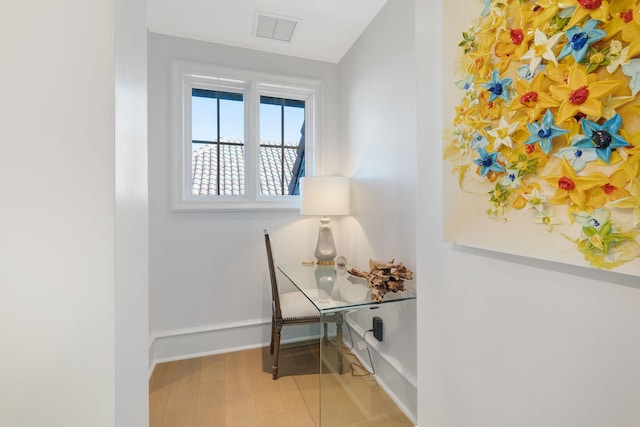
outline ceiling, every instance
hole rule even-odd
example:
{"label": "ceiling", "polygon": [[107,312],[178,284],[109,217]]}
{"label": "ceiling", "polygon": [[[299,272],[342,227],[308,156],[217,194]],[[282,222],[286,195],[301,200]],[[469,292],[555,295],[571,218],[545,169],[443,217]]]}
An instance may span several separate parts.
{"label": "ceiling", "polygon": [[[335,63],[339,62],[344,55],[388,0],[148,0],[147,24],[150,31],[170,35],[287,55]],[[258,13],[297,21],[291,42],[269,39],[255,36],[256,19]]]}

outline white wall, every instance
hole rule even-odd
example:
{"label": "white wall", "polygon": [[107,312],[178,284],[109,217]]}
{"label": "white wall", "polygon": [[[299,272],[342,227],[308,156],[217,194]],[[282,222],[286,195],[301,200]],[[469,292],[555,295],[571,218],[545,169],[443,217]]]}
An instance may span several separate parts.
{"label": "white wall", "polygon": [[146,85],[146,0],[116,0],[114,12],[115,40],[115,92],[116,96],[115,185],[116,208],[115,261],[116,274],[115,291],[115,424],[120,427],[135,427],[148,425],[148,256],[147,108]]}
{"label": "white wall", "polygon": [[[637,426],[640,419],[640,366],[640,316],[640,286],[636,277],[455,246],[441,241],[442,159],[441,151],[442,113],[441,31],[455,34],[467,25],[460,12],[469,9],[469,1],[444,1],[416,0],[416,44],[418,87],[418,130],[417,157],[421,163],[418,172],[418,270],[429,272],[428,280],[420,280],[419,319],[419,419],[421,427],[478,426],[566,427]],[[457,40],[447,39],[448,46]]]}
{"label": "white wall", "polygon": [[318,169],[324,173],[336,172],[335,158],[338,119],[337,104],[337,65],[154,34],[149,35],[149,144],[150,262],[150,329],[153,344],[150,350],[151,359],[156,361],[259,345],[269,341],[271,311],[263,228],[269,229],[277,261],[294,261],[312,257],[316,239],[318,218],[301,218],[298,211],[176,213],[170,212],[170,144],[179,142],[170,140],[171,126],[169,97],[171,60],[177,59],[320,80],[324,81],[324,105],[320,106],[324,119],[323,140],[319,141]]}
{"label": "white wall", "polygon": [[[349,262],[366,267],[370,258],[387,260],[394,258],[416,272],[415,281],[406,283],[412,287],[426,282],[428,275],[416,269],[416,166],[416,114],[414,42],[414,4],[405,0],[390,0],[340,62],[341,105],[341,173],[352,178],[352,215],[341,222],[343,238],[341,242]],[[373,315],[383,318],[385,340],[381,343],[370,342],[374,352],[374,363],[378,379],[383,382],[410,413],[416,414],[417,351],[416,346],[416,306],[414,302],[382,306],[379,310],[352,313],[348,316],[355,321],[361,330],[371,329]]]}
{"label": "white wall", "polygon": [[2,345],[0,359],[0,426],[113,426],[115,421],[114,298],[115,231],[114,152],[114,31],[113,0],[78,1],[2,0],[0,4],[0,190],[3,199],[0,214],[0,334]]}

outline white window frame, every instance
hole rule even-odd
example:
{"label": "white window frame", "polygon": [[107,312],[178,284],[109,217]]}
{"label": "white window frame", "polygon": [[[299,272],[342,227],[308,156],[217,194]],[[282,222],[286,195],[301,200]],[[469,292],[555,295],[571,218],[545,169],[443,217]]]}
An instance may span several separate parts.
{"label": "white window frame", "polygon": [[[171,115],[172,127],[170,146],[172,207],[172,211],[290,210],[299,209],[299,196],[264,196],[259,194],[260,146],[259,128],[260,118],[260,96],[268,96],[305,101],[305,175],[314,175],[315,170],[317,142],[320,138],[319,125],[319,110],[322,88],[322,83],[316,80],[283,76],[182,61],[172,61]],[[226,91],[243,94],[245,113],[245,151],[245,170],[244,195],[240,196],[192,195],[192,172],[191,102],[192,88]]]}

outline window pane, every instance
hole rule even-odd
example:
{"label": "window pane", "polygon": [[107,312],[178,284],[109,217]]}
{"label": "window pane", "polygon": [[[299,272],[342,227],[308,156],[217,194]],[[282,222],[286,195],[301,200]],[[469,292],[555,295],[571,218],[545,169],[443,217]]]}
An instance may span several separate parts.
{"label": "window pane", "polygon": [[304,101],[301,106],[292,106],[286,105],[284,108],[284,145],[291,146],[298,146],[303,136],[304,129],[303,129],[305,117]]}
{"label": "window pane", "polygon": [[242,99],[237,100],[225,99],[224,98],[220,100],[220,137],[221,141],[243,143],[244,141],[244,104]]}
{"label": "window pane", "polygon": [[280,145],[282,137],[282,108],[280,104],[265,103],[266,100],[272,100],[275,98],[261,97],[260,112],[260,144]]}
{"label": "window pane", "polygon": [[243,94],[201,89],[192,89],[192,193],[198,195],[244,195],[244,115]]}
{"label": "window pane", "polygon": [[[294,148],[281,148],[261,147],[260,154],[260,195],[287,195],[298,194],[297,187],[297,179],[292,184],[292,178],[297,175],[291,172],[300,168],[304,161],[303,152],[305,151]],[[300,176],[304,176],[304,170],[302,170]]]}
{"label": "window pane", "polygon": [[244,154],[242,145],[235,145],[220,144],[220,195],[244,195]]}
{"label": "window pane", "polygon": [[299,178],[304,176],[304,154],[305,140],[304,136],[305,118],[305,102],[303,101],[280,98],[261,96],[260,108],[261,114],[260,120],[261,166],[261,195],[292,195],[299,194]]}
{"label": "window pane", "polygon": [[192,101],[192,139],[202,141],[213,141],[217,140],[217,101],[214,91],[208,91],[198,90],[199,93],[208,93],[212,97],[205,97],[196,94],[195,90],[193,90]]}
{"label": "window pane", "polygon": [[282,150],[279,148],[275,148],[261,147],[260,152],[260,195],[282,195],[282,184],[281,180],[282,174]]}
{"label": "window pane", "polygon": [[215,168],[217,156],[217,146],[213,144],[193,144],[194,149],[192,153],[192,194],[197,195],[205,195],[216,194],[217,182]]}

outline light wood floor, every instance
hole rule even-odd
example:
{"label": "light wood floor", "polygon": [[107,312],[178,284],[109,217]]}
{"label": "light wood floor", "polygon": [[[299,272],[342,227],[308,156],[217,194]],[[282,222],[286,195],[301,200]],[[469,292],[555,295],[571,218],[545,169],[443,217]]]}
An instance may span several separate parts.
{"label": "light wood floor", "polygon": [[[275,382],[271,376],[271,356],[268,348],[257,349],[158,364],[155,369],[150,380],[150,427],[223,427],[286,426],[295,427],[318,426],[319,410],[319,386],[318,361],[320,357],[319,344],[312,344],[282,349],[280,359],[280,376]],[[346,355],[345,374],[322,374],[323,405],[322,420],[323,427],[372,426],[409,426],[413,425],[371,377],[354,377],[348,364],[355,361],[355,357]],[[323,357],[332,352],[323,350]],[[354,373],[364,373],[356,367]]]}

